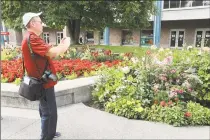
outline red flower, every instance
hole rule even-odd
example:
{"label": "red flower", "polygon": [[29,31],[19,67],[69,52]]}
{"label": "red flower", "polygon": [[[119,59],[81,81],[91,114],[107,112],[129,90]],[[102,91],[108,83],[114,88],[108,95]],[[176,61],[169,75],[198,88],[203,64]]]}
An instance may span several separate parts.
{"label": "red flower", "polygon": [[179,98],[175,98],[175,100],[174,98],[175,102],[178,102]]}
{"label": "red flower", "polygon": [[105,50],[104,53],[106,55],[111,55],[111,50]]}
{"label": "red flower", "polygon": [[174,103],[170,100],[168,103],[169,106],[173,104]]}
{"label": "red flower", "polygon": [[186,117],[191,117],[193,115],[189,112],[187,112],[183,115]]}
{"label": "red flower", "polygon": [[167,106],[166,105],[165,101],[161,101],[160,104],[160,106],[165,107],[163,106]]}
{"label": "red flower", "polygon": [[[63,60],[53,60],[53,62],[56,72],[57,72],[63,75],[69,75],[74,71],[78,76],[83,75],[85,71],[90,72],[91,70],[95,70],[100,67],[101,67],[103,63],[95,62],[96,61],[83,60],[79,59],[69,60],[61,59]],[[17,78],[22,78],[23,74],[22,64],[22,60],[20,59],[16,59],[18,60],[10,60],[12,61],[6,60],[2,60],[1,62],[1,66],[2,68],[1,73],[3,77],[8,79],[8,82],[12,82]],[[117,65],[119,65],[121,61],[117,60],[113,60],[115,61],[110,61],[104,62],[104,64],[110,67]]]}
{"label": "red flower", "polygon": [[150,49],[149,51],[148,49],[146,52],[147,55],[150,55],[151,53]]}

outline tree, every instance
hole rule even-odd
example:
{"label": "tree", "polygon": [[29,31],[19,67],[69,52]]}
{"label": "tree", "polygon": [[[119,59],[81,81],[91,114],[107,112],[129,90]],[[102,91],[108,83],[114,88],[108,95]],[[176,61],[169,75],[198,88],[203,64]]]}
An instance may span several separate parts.
{"label": "tree", "polygon": [[11,1],[7,0],[9,1],[1,1],[1,12],[2,18],[6,26],[13,29],[18,30],[16,31],[21,31],[23,27],[22,22],[22,18],[23,14],[29,11],[32,12],[38,12],[36,11],[40,10],[41,5],[42,4],[36,1],[25,1],[21,0],[17,1]]}
{"label": "tree", "polygon": [[29,11],[36,12],[43,11],[43,20],[47,26],[59,29],[63,29],[65,25],[69,31],[69,35],[71,39],[71,44],[77,44],[79,39],[80,30],[81,28],[85,29],[100,30],[107,26],[110,27],[114,27],[127,28],[138,29],[143,28],[149,25],[148,20],[152,13],[153,15],[155,10],[153,0],[137,1],[55,1],[57,0],[51,1],[26,1],[21,0],[17,1],[1,1],[2,7],[2,18],[7,25],[12,28],[17,29],[21,29],[22,17],[24,13]]}

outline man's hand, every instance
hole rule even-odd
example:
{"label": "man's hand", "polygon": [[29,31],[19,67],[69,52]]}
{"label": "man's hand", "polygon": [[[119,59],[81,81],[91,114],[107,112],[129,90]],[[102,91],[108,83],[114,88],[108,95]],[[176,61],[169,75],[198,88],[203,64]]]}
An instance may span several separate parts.
{"label": "man's hand", "polygon": [[66,51],[67,51],[70,45],[70,37],[67,37],[62,39],[60,44],[56,47],[52,47],[48,52],[46,55],[50,57],[51,58],[52,58],[64,53]]}
{"label": "man's hand", "polygon": [[67,47],[71,46],[70,45],[70,37],[66,37],[61,40],[61,44]]}

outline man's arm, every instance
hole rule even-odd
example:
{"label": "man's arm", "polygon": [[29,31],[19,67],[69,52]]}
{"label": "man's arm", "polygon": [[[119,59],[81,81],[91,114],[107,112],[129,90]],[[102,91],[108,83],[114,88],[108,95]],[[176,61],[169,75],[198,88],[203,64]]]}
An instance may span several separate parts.
{"label": "man's arm", "polygon": [[46,52],[46,56],[50,57],[51,58],[55,57],[65,52],[68,48],[70,44],[70,38],[68,37],[63,39],[62,38],[61,44],[60,44],[56,47],[51,47],[47,53]]}
{"label": "man's arm", "polygon": [[39,37],[35,36],[36,35],[31,35],[30,40],[30,42],[33,52],[43,57],[46,56],[52,58],[57,56],[63,53],[67,50],[70,45],[70,39],[71,38],[67,37],[61,40],[61,43],[57,46],[59,47],[53,47],[50,45],[45,43],[44,40]]}

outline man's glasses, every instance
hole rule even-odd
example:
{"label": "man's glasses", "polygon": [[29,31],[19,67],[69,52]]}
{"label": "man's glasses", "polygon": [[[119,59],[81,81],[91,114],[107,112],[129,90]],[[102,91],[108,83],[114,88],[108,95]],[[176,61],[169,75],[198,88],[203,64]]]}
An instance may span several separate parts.
{"label": "man's glasses", "polygon": [[40,21],[32,21],[35,22],[39,22],[41,24],[44,22]]}

